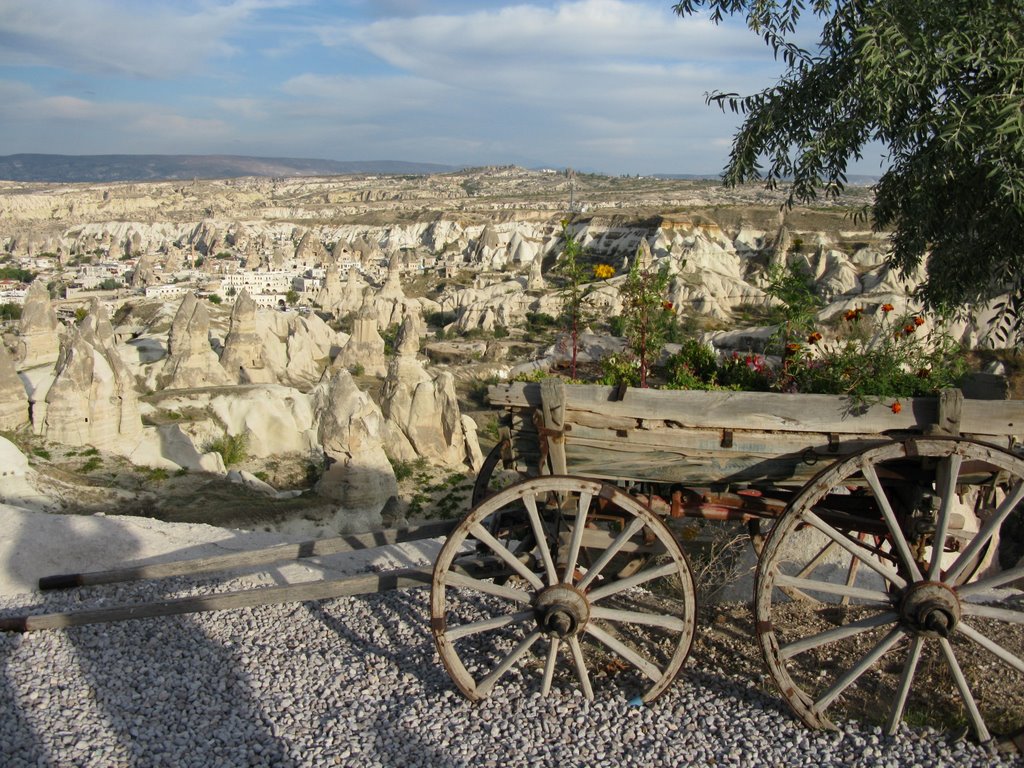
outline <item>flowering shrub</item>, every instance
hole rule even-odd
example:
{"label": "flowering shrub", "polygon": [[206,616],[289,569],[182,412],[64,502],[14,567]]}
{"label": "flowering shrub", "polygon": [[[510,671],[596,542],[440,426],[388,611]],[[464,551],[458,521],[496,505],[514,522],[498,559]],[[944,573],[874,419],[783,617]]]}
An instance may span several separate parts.
{"label": "flowering shrub", "polygon": [[869,322],[862,307],[846,312],[840,338],[833,342],[822,343],[820,337],[811,344],[801,345],[791,354],[784,372],[775,385],[778,390],[848,395],[858,399],[925,396],[947,387],[956,387],[967,370],[966,352],[951,337],[939,330],[924,331],[925,319],[920,315],[892,318],[893,306],[886,304],[881,306],[875,322]]}

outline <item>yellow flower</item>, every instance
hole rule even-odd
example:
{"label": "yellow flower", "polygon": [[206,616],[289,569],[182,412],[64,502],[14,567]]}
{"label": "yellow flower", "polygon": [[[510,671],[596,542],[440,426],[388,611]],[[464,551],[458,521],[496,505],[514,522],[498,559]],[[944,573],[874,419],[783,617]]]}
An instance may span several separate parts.
{"label": "yellow flower", "polygon": [[615,273],[615,269],[611,266],[606,264],[599,264],[594,267],[594,277],[600,279],[607,279],[613,277]]}

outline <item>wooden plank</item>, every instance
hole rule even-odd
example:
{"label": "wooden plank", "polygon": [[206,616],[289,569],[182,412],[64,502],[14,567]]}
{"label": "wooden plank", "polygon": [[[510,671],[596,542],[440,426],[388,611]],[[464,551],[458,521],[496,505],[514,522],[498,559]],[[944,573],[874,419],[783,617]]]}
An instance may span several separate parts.
{"label": "wooden plank", "polygon": [[199,559],[133,566],[110,570],[42,577],[39,581],[39,590],[61,589],[73,587],[213,572],[336,554],[447,535],[458,526],[459,520],[447,520],[403,529],[387,529],[379,531],[313,540]]}
{"label": "wooden plank", "polygon": [[[678,452],[652,449],[632,452],[611,448],[606,444],[596,445],[570,444],[567,451],[571,474],[606,480],[643,481],[680,484],[691,486],[738,484],[766,482],[782,485],[800,486],[825,467],[830,459],[824,459],[815,464],[808,464],[801,454],[774,453],[763,456],[748,454],[731,456],[720,452]],[[858,449],[877,444],[877,440],[870,442],[849,441],[833,459],[842,458]]]}
{"label": "wooden plank", "polygon": [[[616,418],[659,420],[687,427],[800,432],[804,431],[869,434],[913,429],[937,422],[938,410],[936,398],[901,399],[902,411],[896,415],[887,404],[863,405],[841,396],[751,392],[663,390],[629,388],[621,401],[613,400],[614,388],[595,385],[570,385],[566,387],[567,423],[576,424],[575,412],[584,411],[597,417],[604,415]],[[541,404],[538,384],[519,382],[491,387],[490,394],[492,405],[512,407],[537,407]]]}
{"label": "wooden plank", "polygon": [[1019,440],[1024,439],[1024,410],[1022,401],[1010,400],[999,401],[995,400],[975,400],[965,399],[962,404],[960,428],[962,434],[1015,437]]}
{"label": "wooden plank", "polygon": [[[850,434],[881,434],[893,431],[920,430],[939,423],[938,398],[901,398],[901,413],[893,413],[887,402],[864,406],[847,396],[720,391],[660,390],[629,388],[621,401],[613,399],[614,388],[596,385],[566,385],[566,420],[570,425],[580,421],[577,412],[586,412],[589,424],[598,424],[601,418],[659,420],[685,427]],[[960,429],[966,433],[985,435],[1019,434],[1024,426],[1024,401],[981,401],[965,400]],[[488,394],[493,405],[513,408],[540,407],[541,401],[539,385],[532,383],[515,382],[491,387]]]}
{"label": "wooden plank", "polygon": [[411,568],[378,573],[361,574],[336,580],[328,580],[231,592],[200,597],[190,597],[156,602],[77,611],[0,618],[0,631],[27,632],[137,619],[296,602],[328,599],[345,596],[379,593],[388,590],[430,586],[432,575],[432,568]]}
{"label": "wooden plank", "polygon": [[563,430],[566,424],[566,387],[560,379],[554,378],[547,378],[540,383],[541,403],[541,409],[545,429],[553,433],[546,436],[551,464],[552,473],[558,475],[568,474],[564,441]]}

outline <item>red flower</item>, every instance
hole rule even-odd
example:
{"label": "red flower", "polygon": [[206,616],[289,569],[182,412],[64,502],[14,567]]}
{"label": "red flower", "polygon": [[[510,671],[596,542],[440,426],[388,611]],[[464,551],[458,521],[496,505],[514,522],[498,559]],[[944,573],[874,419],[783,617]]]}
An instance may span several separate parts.
{"label": "red flower", "polygon": [[902,411],[902,407],[899,401],[894,401],[890,407],[893,414],[898,414]]}
{"label": "red flower", "polygon": [[672,302],[668,301],[664,301],[663,303],[662,301],[662,308],[667,311],[672,311],[674,307],[673,306]]}
{"label": "red flower", "polygon": [[822,333],[815,331],[808,336],[808,343],[812,344],[816,343],[822,339]]}
{"label": "red flower", "polygon": [[887,303],[882,305],[881,309],[885,314],[894,310],[894,306],[890,303]]}
{"label": "red flower", "polygon": [[903,331],[907,335],[912,335],[916,330],[916,326],[909,324],[904,327]]}
{"label": "red flower", "polygon": [[844,319],[847,321],[854,321],[858,320],[863,312],[863,308],[858,307],[854,309],[848,310],[844,313]]}
{"label": "red flower", "polygon": [[799,351],[800,347],[799,343],[792,343],[792,342],[786,345],[786,351],[791,354]]}
{"label": "red flower", "polygon": [[925,320],[921,317],[920,316],[916,316],[913,320],[914,325],[919,327],[925,324]]}

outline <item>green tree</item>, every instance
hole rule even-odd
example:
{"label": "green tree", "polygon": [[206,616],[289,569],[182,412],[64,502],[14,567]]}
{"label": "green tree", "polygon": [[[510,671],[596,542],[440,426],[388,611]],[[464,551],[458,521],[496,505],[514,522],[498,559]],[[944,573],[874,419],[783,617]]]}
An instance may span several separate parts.
{"label": "green tree", "polygon": [[299,298],[299,294],[293,289],[289,289],[286,294],[285,298],[287,303],[290,305],[294,305],[298,302]]}
{"label": "green tree", "polygon": [[566,280],[559,292],[562,303],[561,321],[571,340],[571,354],[570,377],[576,380],[579,333],[586,324],[589,316],[589,296],[592,291],[591,287],[586,284],[589,273],[583,261],[584,247],[569,230],[569,221],[562,221],[564,244],[561,257],[555,272]]}
{"label": "green tree", "polygon": [[[907,276],[923,263],[927,264],[919,296],[929,308],[945,310],[981,302],[1010,290],[1016,297],[1016,317],[1024,312],[1024,143],[1024,55],[1024,0],[684,0],[673,7],[683,17],[708,9],[715,24],[727,16],[744,15],[748,27],[762,38],[787,68],[774,85],[754,95],[714,92],[706,100],[743,115],[723,177],[728,184],[761,179],[771,187],[784,180],[791,182],[788,204],[810,202],[821,191],[832,197],[844,189],[848,164],[873,141],[888,149],[888,167],[876,186],[874,203],[865,211],[877,231],[891,231],[892,251],[888,263]],[[809,15],[821,24],[819,44],[811,51],[795,42],[811,23]]]}
{"label": "green tree", "polygon": [[667,263],[662,263],[661,268],[648,267],[641,270],[640,259],[635,258],[625,281],[619,289],[623,307],[622,313],[625,338],[639,362],[639,387],[647,387],[647,375],[652,363],[656,361],[665,343],[674,320],[674,311],[671,303],[665,299],[670,278]]}

